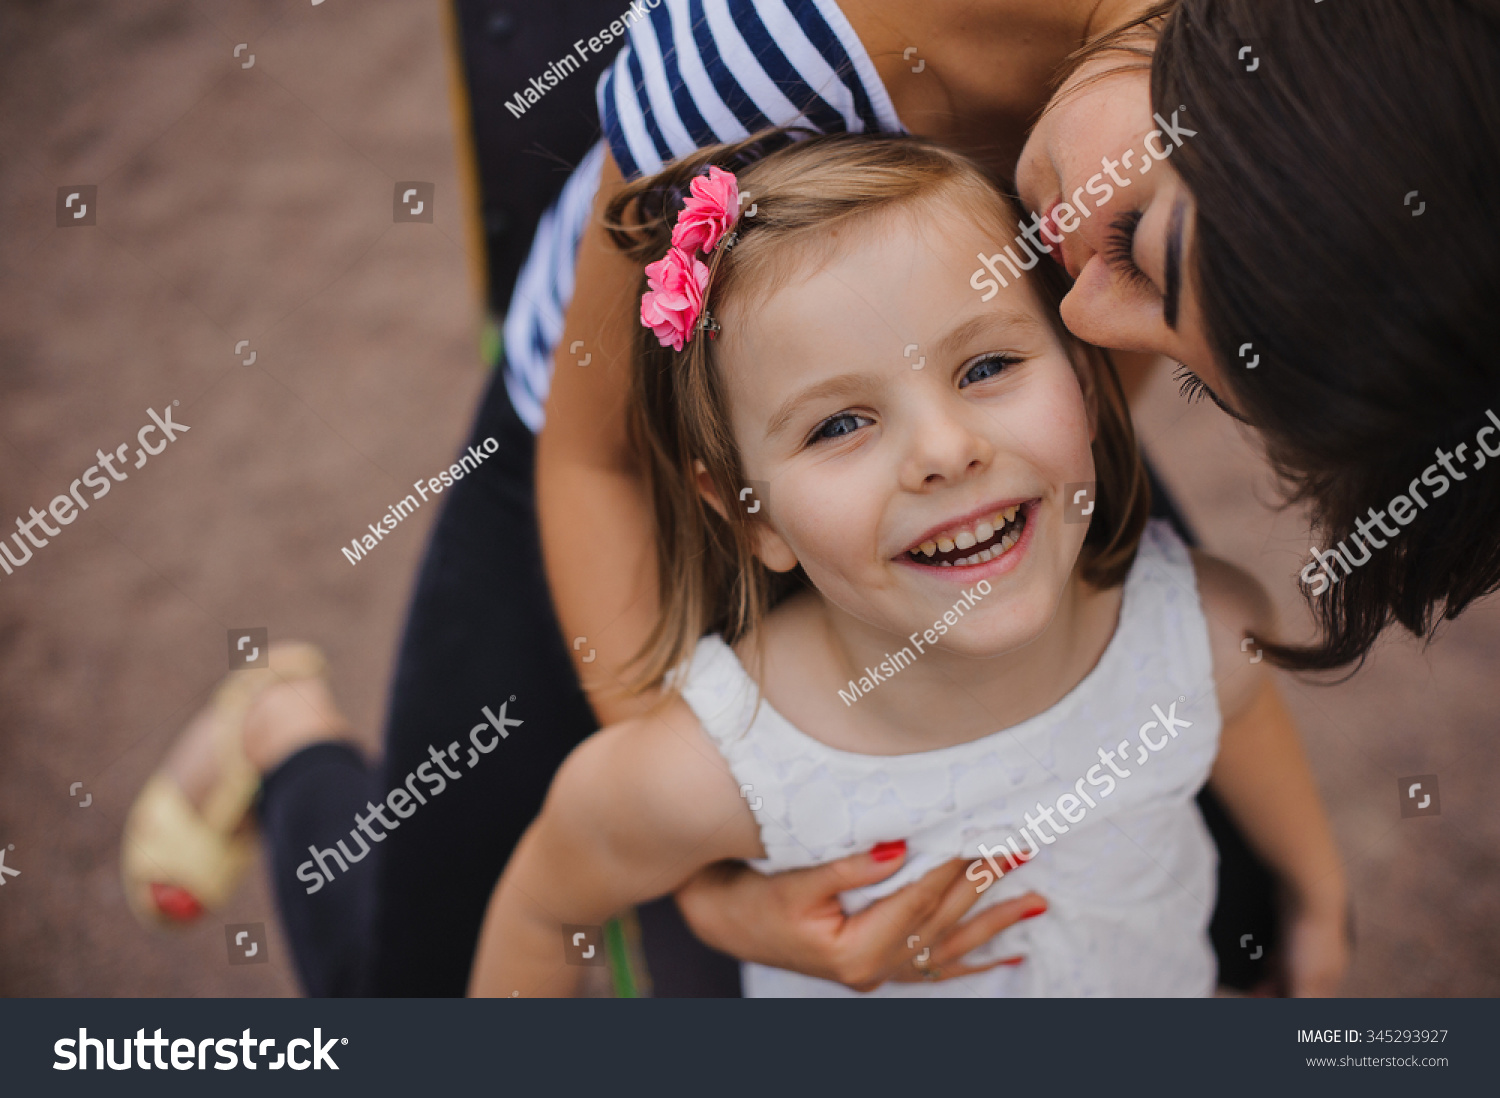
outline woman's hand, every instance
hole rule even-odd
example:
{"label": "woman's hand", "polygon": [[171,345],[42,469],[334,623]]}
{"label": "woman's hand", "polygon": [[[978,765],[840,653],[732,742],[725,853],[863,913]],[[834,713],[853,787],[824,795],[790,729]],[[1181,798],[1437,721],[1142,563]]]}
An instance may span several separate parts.
{"label": "woman's hand", "polygon": [[1271,959],[1271,973],[1251,994],[1266,997],[1331,997],[1337,995],[1350,962],[1352,951],[1352,910],[1347,906],[1341,877],[1324,883],[1317,893],[1299,896],[1297,889],[1284,884],[1279,925],[1280,941]]}
{"label": "woman's hand", "polygon": [[1282,926],[1285,991],[1290,997],[1329,997],[1337,995],[1350,961],[1351,947],[1349,932],[1350,919],[1346,909],[1336,906],[1325,906],[1317,908],[1300,907],[1290,912]]}
{"label": "woman's hand", "polygon": [[961,965],[960,958],[1018,921],[1045,912],[1047,903],[1033,892],[989,907],[962,926],[959,922],[981,895],[964,875],[968,860],[952,860],[853,916],[844,915],[837,894],[890,877],[905,862],[905,844],[890,844],[828,864],[765,876],[737,862],[721,862],[703,869],[677,892],[676,899],[687,923],[701,941],[741,959],[835,981],[858,991],[872,991],[888,980],[949,979],[1025,960],[1012,956],[980,966]]}

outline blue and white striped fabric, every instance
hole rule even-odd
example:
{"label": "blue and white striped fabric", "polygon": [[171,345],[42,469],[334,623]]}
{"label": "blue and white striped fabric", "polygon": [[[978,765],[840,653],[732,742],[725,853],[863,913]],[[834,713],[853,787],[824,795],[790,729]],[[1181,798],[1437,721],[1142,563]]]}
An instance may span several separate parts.
{"label": "blue and white striped fabric", "polygon": [[626,179],[659,171],[664,164],[708,144],[737,141],[768,127],[802,122],[822,132],[900,132],[904,130],[866,50],[833,0],[663,0],[629,28],[629,43],[598,82],[597,97],[604,138],[579,165],[538,227],[531,252],[515,287],[504,327],[508,391],[521,419],[534,431],[541,428],[553,368],[552,353],[562,333],[563,317],[573,293],[577,245],[593,208],[606,144]]}
{"label": "blue and white striped fabric", "polygon": [[554,349],[561,338],[566,310],[573,295],[577,246],[591,213],[601,174],[605,145],[596,144],[573,171],[558,198],[540,220],[528,258],[520,272],[512,294],[503,329],[507,389],[520,419],[535,433],[540,430],[544,417],[544,406],[550,387]]}

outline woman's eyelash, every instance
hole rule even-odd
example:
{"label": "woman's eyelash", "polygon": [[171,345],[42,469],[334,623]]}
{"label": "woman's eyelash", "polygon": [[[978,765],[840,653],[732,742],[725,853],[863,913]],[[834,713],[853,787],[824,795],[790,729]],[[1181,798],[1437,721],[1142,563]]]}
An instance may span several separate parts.
{"label": "woman's eyelash", "polygon": [[1188,403],[1195,403],[1211,395],[1206,384],[1194,373],[1185,366],[1179,364],[1174,374],[1174,380],[1179,381],[1179,394]]}
{"label": "woman's eyelash", "polygon": [[1206,398],[1227,415],[1241,423],[1251,425],[1250,420],[1226,404],[1207,384],[1185,365],[1178,364],[1174,377],[1179,383],[1179,392],[1181,397],[1190,404]]}
{"label": "woman's eyelash", "polygon": [[1143,211],[1129,211],[1116,218],[1111,224],[1106,241],[1105,255],[1109,266],[1123,276],[1129,284],[1154,290],[1153,282],[1137,265],[1133,256],[1135,236],[1143,215]]}

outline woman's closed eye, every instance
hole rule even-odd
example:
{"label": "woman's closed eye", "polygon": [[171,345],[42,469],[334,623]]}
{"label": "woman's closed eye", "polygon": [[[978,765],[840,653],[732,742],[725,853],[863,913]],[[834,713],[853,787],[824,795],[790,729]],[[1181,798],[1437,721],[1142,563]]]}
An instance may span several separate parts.
{"label": "woman's closed eye", "polygon": [[1134,258],[1135,237],[1144,215],[1141,210],[1124,212],[1111,223],[1106,243],[1105,257],[1109,267],[1117,273],[1131,286],[1157,292],[1155,284],[1138,266]]}
{"label": "woman's closed eye", "polygon": [[1179,394],[1187,403],[1191,404],[1207,398],[1223,412],[1239,422],[1249,425],[1250,421],[1225,403],[1207,384],[1185,365],[1179,363],[1173,378],[1179,382]]}
{"label": "woman's closed eye", "polygon": [[842,411],[822,421],[811,433],[808,440],[809,445],[824,441],[846,437],[863,427],[874,424],[873,418],[850,411]]}
{"label": "woman's closed eye", "polygon": [[960,388],[996,377],[1010,367],[1021,361],[1018,356],[998,353],[990,353],[979,358],[964,370],[959,383]]}

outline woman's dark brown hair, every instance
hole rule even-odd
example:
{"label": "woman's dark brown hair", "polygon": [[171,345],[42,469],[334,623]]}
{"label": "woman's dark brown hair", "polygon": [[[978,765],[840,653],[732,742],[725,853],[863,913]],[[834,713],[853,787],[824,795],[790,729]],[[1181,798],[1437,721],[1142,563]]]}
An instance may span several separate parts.
{"label": "woman's dark brown hair", "polygon": [[[1181,106],[1194,135],[1171,161],[1196,200],[1196,284],[1209,337],[1231,398],[1262,433],[1293,498],[1311,503],[1320,549],[1343,543],[1357,561],[1358,525],[1417,487],[1422,507],[1357,568],[1332,568],[1340,581],[1309,600],[1323,636],[1312,646],[1267,647],[1283,665],[1304,669],[1336,669],[1363,659],[1384,627],[1395,621],[1421,637],[1500,585],[1500,467],[1477,469],[1476,434],[1500,406],[1500,6],[1491,0],[1181,0],[1162,19],[1151,70],[1151,102],[1166,116]],[[1460,442],[1470,447],[1466,474],[1438,499],[1423,475]],[[1239,349],[1249,343],[1260,357],[1256,370],[1244,369]],[[1260,61],[1250,73],[1239,55],[1246,45]]]}
{"label": "woman's dark brown hair", "polygon": [[[923,201],[942,201],[973,216],[977,231],[1004,234],[1017,215],[975,164],[958,154],[917,138],[898,135],[825,135],[796,140],[787,132],[771,132],[734,145],[706,148],[622,189],[605,214],[614,244],[643,266],[662,257],[691,181],[713,164],[737,173],[740,189],[754,205],[754,216],[741,216],[734,246],[713,253],[706,307],[711,314],[736,295],[768,293],[805,265],[809,255],[833,251],[837,231],[855,221]],[[715,364],[715,343],[699,332],[676,353],[642,327],[635,352],[630,415],[631,436],[646,473],[655,515],[661,615],[637,659],[636,688],[655,685],[685,658],[703,633],[718,630],[730,644],[752,632],[770,605],[796,581],[796,574],[771,574],[754,555],[756,517],[733,505],[747,486],[729,420],[726,393]],[[1082,577],[1101,587],[1120,583],[1131,563],[1150,507],[1145,475],[1118,380],[1106,356],[1077,346],[1056,317],[1066,279],[1046,263],[1027,275],[1059,338],[1083,359],[1096,419],[1097,508],[1081,559]],[[717,499],[731,503],[722,516],[701,498],[695,471],[701,461]]]}

